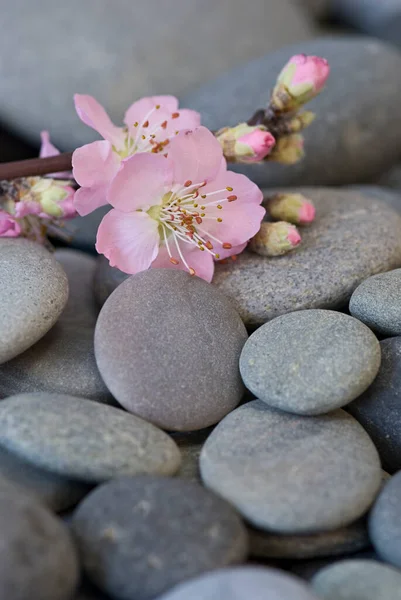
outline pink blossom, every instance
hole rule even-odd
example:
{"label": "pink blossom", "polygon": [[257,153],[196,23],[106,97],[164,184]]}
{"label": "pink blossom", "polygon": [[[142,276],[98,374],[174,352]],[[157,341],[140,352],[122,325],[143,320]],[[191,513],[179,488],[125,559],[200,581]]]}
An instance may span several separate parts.
{"label": "pink blossom", "polygon": [[244,162],[259,162],[265,158],[270,152],[276,141],[273,135],[267,131],[263,131],[259,129],[255,129],[255,130],[240,137],[239,138],[237,144],[250,149],[248,155],[243,157]]}
{"label": "pink blossom", "polygon": [[[41,132],[41,146],[39,155],[41,159],[42,158],[50,157],[59,155],[60,151],[50,142],[50,136],[48,131],[45,130]],[[50,174],[49,173],[49,177],[56,178],[72,178],[72,174],[71,171],[64,171],[66,172],[61,172]]]}
{"label": "pink blossom", "polygon": [[0,237],[18,237],[21,231],[20,225],[19,224],[14,217],[7,212],[0,209]]}
{"label": "pink blossom", "polygon": [[297,107],[309,101],[321,92],[328,78],[330,71],[330,67],[327,60],[323,58],[315,56],[308,56],[303,54],[299,54],[292,57],[282,70],[278,77],[276,86],[273,92],[273,98],[280,104],[283,100],[283,91],[289,94],[294,103],[285,108],[292,109],[296,108],[293,105],[296,100]]}
{"label": "pink blossom", "polygon": [[182,132],[171,141],[167,158],[160,154],[150,153],[140,153],[125,161],[110,186],[108,200],[114,208],[103,218],[98,231],[96,249],[109,259],[111,265],[131,274],[153,267],[175,268],[187,270],[191,273],[210,281],[214,271],[214,259],[221,259],[241,252],[250,238],[258,231],[265,211],[260,205],[264,196],[258,187],[245,176],[228,171],[222,153],[222,148],[212,133],[202,126],[193,131]]}
{"label": "pink blossom", "polygon": [[78,148],[73,155],[73,173],[76,180],[81,187],[75,194],[75,205],[79,215],[86,215],[101,206],[107,204],[108,189],[122,162],[136,153],[166,153],[168,144],[178,131],[196,128],[200,123],[200,114],[194,111],[178,108],[178,100],[172,96],[160,96],[146,97],[132,104],[125,114],[124,121],[126,127],[118,127],[113,124],[103,107],[92,96],[76,94],[74,98],[76,111],[83,122],[98,132],[105,139]]}
{"label": "pink blossom", "polygon": [[241,123],[233,127],[226,127],[216,132],[216,137],[222,147],[225,158],[231,162],[241,162],[245,163],[254,162],[260,162],[269,154],[276,142],[272,134],[262,125],[251,126],[246,123]]}

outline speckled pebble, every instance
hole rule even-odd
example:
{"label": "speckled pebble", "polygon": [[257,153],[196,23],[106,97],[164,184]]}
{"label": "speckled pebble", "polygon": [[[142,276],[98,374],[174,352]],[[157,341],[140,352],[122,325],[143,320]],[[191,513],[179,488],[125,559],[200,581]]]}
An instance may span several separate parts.
{"label": "speckled pebble", "polygon": [[248,389],[258,398],[273,407],[296,414],[311,415],[325,413],[348,404],[366,390],[375,378],[380,366],[381,355],[379,342],[370,329],[353,317],[334,311],[314,309],[290,313],[277,318],[257,329],[250,337],[245,344],[240,357],[240,369],[243,380]]}
{"label": "speckled pebble", "polygon": [[123,600],[152,600],[179,583],[206,571],[245,560],[247,553],[247,534],[244,526],[234,510],[224,501],[195,483],[175,478],[139,476],[132,478],[115,479],[97,488],[78,507],[73,516],[72,526],[86,573],[98,587],[113,597]]}
{"label": "speckled pebble", "polygon": [[376,551],[383,560],[401,569],[401,471],[400,471],[388,481],[378,497],[370,513],[369,526],[369,531],[372,543]]}
{"label": "speckled pebble", "polygon": [[90,482],[98,482],[122,475],[134,475],[140,473],[172,475],[179,469],[181,459],[177,446],[169,436],[144,420],[113,407],[104,405],[85,399],[62,395],[41,393],[43,394],[23,394],[6,399],[0,403],[0,444],[7,449],[33,464],[63,476]]}
{"label": "speckled pebble", "polygon": [[335,530],[351,523],[364,514],[375,498],[381,483],[381,469],[377,452],[366,432],[352,417],[340,409],[323,416],[305,418],[271,409],[259,399],[238,408],[222,420],[207,439],[202,449],[200,460],[201,477],[205,485],[232,503],[254,527],[271,532],[290,534],[316,533],[329,530]]}

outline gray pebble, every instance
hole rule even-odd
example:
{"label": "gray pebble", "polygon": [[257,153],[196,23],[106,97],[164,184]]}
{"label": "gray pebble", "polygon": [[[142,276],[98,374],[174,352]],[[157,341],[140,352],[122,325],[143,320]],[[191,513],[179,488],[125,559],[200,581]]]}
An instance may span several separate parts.
{"label": "gray pebble", "polygon": [[207,571],[244,560],[247,553],[247,539],[246,530],[240,519],[228,503],[212,494],[195,483],[178,479],[144,476],[117,479],[100,486],[81,503],[74,514],[72,526],[87,575],[101,589],[112,596],[124,600],[152,600],[178,583]]}
{"label": "gray pebble", "polygon": [[95,331],[95,354],[100,373],[113,396],[128,410],[167,430],[190,431],[207,427],[217,422],[238,404],[243,393],[238,364],[240,353],[247,336],[243,323],[227,297],[203,280],[184,272],[167,269],[151,269],[131,277],[122,283],[107,300],[100,313]]}
{"label": "gray pebble", "polygon": [[205,485],[232,503],[254,527],[271,532],[287,534],[306,534],[337,529],[351,523],[364,514],[372,503],[379,489],[381,478],[380,464],[376,449],[368,436],[359,424],[341,409],[322,416],[307,418],[280,412],[270,408],[260,400],[255,400],[238,408],[223,419],[207,439],[202,449],[200,460],[201,477]]}
{"label": "gray pebble", "polygon": [[312,580],[312,586],[317,594],[324,600],[401,600],[401,573],[396,569],[372,560],[344,560],[329,566],[317,573]]}
{"label": "gray pebble", "polygon": [[38,244],[24,239],[0,238],[0,247],[0,364],[9,360],[21,353],[43,337],[56,321],[60,315],[67,301],[68,295],[68,283],[67,278],[62,268],[45,248]]}
{"label": "gray pebble", "polygon": [[272,320],[255,331],[246,342],[240,357],[240,370],[244,383],[256,397],[273,407],[296,414],[313,415],[324,413],[347,404],[359,396],[371,384],[378,372],[381,358],[380,345],[374,334],[358,320],[338,312],[326,310],[306,310],[287,314]]}
{"label": "gray pebble", "polygon": [[64,476],[89,482],[98,482],[122,475],[134,475],[140,473],[172,475],[180,468],[180,454],[176,445],[169,436],[144,420],[113,407],[99,404],[85,399],[62,395],[41,393],[43,394],[23,394],[6,399],[0,403],[0,445],[36,466]]}
{"label": "gray pebble", "polygon": [[130,276],[115,267],[111,267],[108,260],[103,256],[99,256],[97,260],[97,265],[94,280],[94,292],[98,305],[102,306],[114,290],[118,286]]}
{"label": "gray pebble", "polygon": [[401,569],[401,471],[400,471],[388,481],[376,501],[370,513],[369,526],[369,531],[373,546],[383,560]]}

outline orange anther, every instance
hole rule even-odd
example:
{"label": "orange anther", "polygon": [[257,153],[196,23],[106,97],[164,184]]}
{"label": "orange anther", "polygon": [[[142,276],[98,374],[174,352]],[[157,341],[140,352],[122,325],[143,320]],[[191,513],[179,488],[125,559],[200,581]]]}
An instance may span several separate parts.
{"label": "orange anther", "polygon": [[227,197],[227,200],[230,202],[234,201],[238,198],[237,197],[236,195],[231,195]]}
{"label": "orange anther", "polygon": [[170,261],[173,265],[178,265],[179,263],[180,262],[176,259],[172,257],[171,256]]}

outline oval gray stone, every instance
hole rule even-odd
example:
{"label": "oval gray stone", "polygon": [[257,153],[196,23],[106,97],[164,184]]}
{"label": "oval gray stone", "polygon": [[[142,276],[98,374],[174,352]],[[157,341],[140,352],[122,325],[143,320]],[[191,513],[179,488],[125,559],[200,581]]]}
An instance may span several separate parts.
{"label": "oval gray stone", "polygon": [[238,408],[223,419],[207,439],[202,449],[200,460],[201,477],[206,486],[232,503],[249,522],[258,529],[285,534],[318,533],[322,531],[335,530],[351,523],[364,514],[372,503],[380,487],[381,472],[378,454],[369,437],[358,423],[341,409],[325,415],[307,418],[280,412],[270,408],[260,400],[255,400]]}
{"label": "oval gray stone", "polygon": [[112,596],[124,600],[152,600],[182,581],[207,571],[244,560],[247,554],[247,537],[246,530],[239,517],[230,505],[195,483],[178,479],[144,476],[116,479],[100,486],[79,505],[73,516],[72,526],[87,575],[101,589]]}
{"label": "oval gray stone", "polygon": [[372,543],[376,551],[383,560],[401,569],[401,470],[385,484],[371,511],[369,521],[369,532]]}
{"label": "oval gray stone", "polygon": [[38,244],[24,239],[0,238],[0,332],[0,364],[6,362],[24,351],[44,336],[54,324],[60,315],[67,301],[68,295],[68,283],[67,278],[62,268],[45,248]]}
{"label": "oval gray stone", "polygon": [[115,267],[111,267],[107,258],[103,256],[99,256],[97,260],[97,264],[94,279],[94,292],[98,305],[102,306],[114,290],[124,281],[130,276]]}
{"label": "oval gray stone", "polygon": [[62,523],[30,495],[22,494],[13,487],[0,482],[0,524],[2,540],[0,551],[0,597],[5,600],[24,600],[28,598],[44,600],[70,600],[78,583],[79,569],[75,550],[68,531]]}
{"label": "oval gray stone", "polygon": [[360,284],[351,297],[349,308],[352,315],[367,325],[372,329],[378,333],[387,336],[397,336],[401,335],[401,269],[396,269],[386,273],[379,274],[369,278]]}
{"label": "oval gray stone", "polygon": [[344,560],[327,567],[316,574],[312,580],[312,585],[316,593],[325,600],[401,600],[401,573],[396,569],[372,560]]}
{"label": "oval gray stone", "polygon": [[240,353],[247,336],[243,323],[227,297],[203,280],[184,272],[167,269],[150,269],[127,279],[110,296],[100,312],[95,333],[95,354],[100,373],[113,396],[128,410],[167,430],[190,431],[207,427],[217,422],[238,404],[243,393],[238,364]]}
{"label": "oval gray stone", "polygon": [[263,323],[284,313],[311,308],[343,308],[348,302],[355,288],[365,279],[374,274],[401,266],[401,220],[392,209],[376,199],[345,189],[301,188],[296,190],[313,200],[317,210],[316,220],[310,227],[302,229],[302,243],[297,249],[281,257],[268,258],[246,251],[239,256],[237,261],[225,265],[217,264],[213,282],[217,288],[231,296],[244,322],[251,325]]}
{"label": "oval gray stone", "polygon": [[369,328],[353,317],[334,311],[314,309],[295,312],[278,317],[256,330],[245,343],[240,359],[240,371],[246,387],[258,398],[273,407],[296,414],[307,415],[321,414],[348,404],[365,391],[375,378],[380,367],[381,355],[379,342]]}
{"label": "oval gray stone", "polygon": [[297,164],[290,167],[273,163],[239,166],[234,169],[245,173],[260,186],[329,185],[338,185],[372,180],[398,161],[401,153],[401,110],[399,99],[401,92],[401,77],[394,83],[394,74],[401,71],[401,53],[373,38],[350,36],[338,36],[285,46],[273,53],[238,67],[182,97],[182,104],[199,111],[202,115],[202,123],[210,129],[215,130],[227,125],[227,119],[233,125],[248,119],[257,108],[265,107],[269,99],[269,91],[274,84],[280,70],[292,55],[301,53],[325,57],[330,64],[331,72],[326,88],[319,96],[306,106],[317,114],[317,119],[305,132],[305,158]]}
{"label": "oval gray stone", "polygon": [[220,600],[224,599],[237,600],[279,600],[318,600],[311,588],[299,579],[287,573],[275,569],[245,566],[236,568],[218,570],[199,577],[175,587],[157,600]]}
{"label": "oval gray stone", "polygon": [[134,475],[141,473],[172,475],[180,468],[180,454],[176,445],[169,436],[149,423],[135,416],[113,407],[100,404],[85,399],[62,395],[41,393],[43,394],[23,394],[6,399],[0,403],[0,445],[36,466],[64,476],[89,482],[98,482],[122,475]]}

